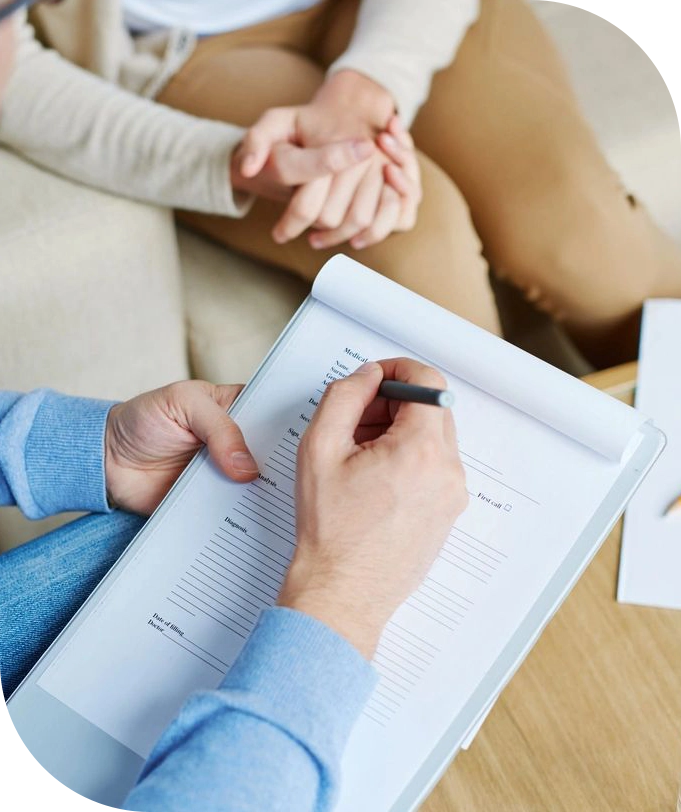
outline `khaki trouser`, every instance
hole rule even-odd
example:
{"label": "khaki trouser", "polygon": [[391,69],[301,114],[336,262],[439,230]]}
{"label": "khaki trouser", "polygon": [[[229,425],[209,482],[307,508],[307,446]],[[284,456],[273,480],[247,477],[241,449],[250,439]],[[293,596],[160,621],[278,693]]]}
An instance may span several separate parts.
{"label": "khaki trouser", "polygon": [[[381,244],[357,251],[344,244],[340,250],[490,331],[499,332],[499,320],[489,282],[488,263],[498,276],[518,286],[529,300],[564,322],[569,332],[596,364],[613,363],[634,356],[641,303],[648,296],[681,296],[681,250],[653,224],[644,208],[626,192],[601,154],[593,134],[579,110],[562,63],[547,34],[524,0],[482,0],[480,18],[469,30],[452,65],[436,75],[429,98],[411,129],[419,151],[424,193],[416,227],[411,232],[392,235]],[[345,48],[353,29],[359,0],[328,0],[313,9],[201,41],[192,57],[159,96],[159,101],[197,115],[250,126],[267,107],[306,103],[324,79],[324,70]],[[186,213],[181,216],[191,226],[237,250],[311,279],[334,251],[315,251],[303,237],[283,246],[275,244],[269,235],[283,205],[260,200],[244,220]]]}

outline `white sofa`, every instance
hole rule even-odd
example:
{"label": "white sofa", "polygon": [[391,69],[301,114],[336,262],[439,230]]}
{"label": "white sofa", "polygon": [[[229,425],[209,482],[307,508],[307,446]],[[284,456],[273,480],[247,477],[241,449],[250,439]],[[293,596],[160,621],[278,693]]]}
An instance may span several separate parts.
{"label": "white sofa", "polygon": [[[0,152],[0,387],[24,390],[47,385],[74,394],[119,398],[192,374],[216,381],[240,381],[249,375],[304,296],[307,286],[290,276],[259,265],[181,230],[177,236],[169,212],[96,192],[37,169],[16,156]],[[681,181],[681,155],[678,119],[664,82],[646,55],[623,33],[598,17],[569,6],[539,1],[535,5],[564,52],[587,116],[594,125],[605,151],[630,188],[671,234],[681,239],[681,206],[677,205]],[[583,362],[549,323],[516,301],[505,305],[515,342],[577,373],[586,371]],[[0,510],[0,550],[45,531],[54,521],[27,523],[10,508]],[[500,290],[501,298],[508,300],[509,290]]]}

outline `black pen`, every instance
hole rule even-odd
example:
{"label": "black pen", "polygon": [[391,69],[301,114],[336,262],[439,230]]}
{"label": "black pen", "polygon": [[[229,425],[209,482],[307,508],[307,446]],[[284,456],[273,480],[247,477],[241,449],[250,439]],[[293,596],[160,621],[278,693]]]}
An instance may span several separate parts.
{"label": "black pen", "polygon": [[384,380],[380,385],[378,394],[385,398],[398,401],[418,403],[448,408],[453,406],[454,396],[450,391],[426,387],[390,380]]}

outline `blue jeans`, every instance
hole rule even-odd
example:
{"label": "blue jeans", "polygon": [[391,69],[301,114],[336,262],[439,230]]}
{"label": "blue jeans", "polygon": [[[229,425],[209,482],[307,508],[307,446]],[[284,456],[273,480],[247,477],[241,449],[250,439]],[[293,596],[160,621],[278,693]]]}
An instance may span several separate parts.
{"label": "blue jeans", "polygon": [[116,561],[145,522],[141,517],[117,511],[110,514],[91,514],[0,556],[0,672],[4,696],[8,697],[68,622]]}

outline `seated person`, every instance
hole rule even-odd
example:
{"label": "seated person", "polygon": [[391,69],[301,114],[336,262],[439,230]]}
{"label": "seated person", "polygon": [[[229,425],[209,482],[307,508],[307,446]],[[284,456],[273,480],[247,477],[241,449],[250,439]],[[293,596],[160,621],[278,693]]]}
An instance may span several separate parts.
{"label": "seated person", "polygon": [[[265,609],[238,658],[216,691],[195,692],[157,743],[124,807],[147,812],[211,812],[237,808],[245,810],[331,810],[338,787],[342,752],[354,722],[376,683],[370,663],[384,625],[424,578],[468,498],[450,410],[402,402],[393,415],[376,392],[383,377],[436,387],[445,383],[439,374],[413,360],[398,359],[367,364],[327,390],[301,443],[298,457],[296,550],[275,608]],[[241,388],[195,381],[176,384],[117,405],[62,396],[42,389],[25,396],[0,391],[0,504],[17,504],[31,518],[68,509],[99,511],[0,556],[0,673],[5,696],[9,695],[115,561],[144,521],[136,515],[152,512],[203,441],[225,475],[245,483],[258,473],[237,425],[224,413]]]}
{"label": "seated person", "polygon": [[[501,331],[487,268],[516,285],[530,301],[558,318],[593,363],[606,366],[635,356],[641,303],[646,297],[681,296],[681,251],[625,189],[605,161],[579,107],[553,43],[525,0],[323,0],[277,0],[264,4],[207,0],[114,0],[93,8],[89,0],[37,7],[33,16],[43,38],[69,59],[145,98],[136,99],[98,81],[39,46],[29,25],[23,24],[19,63],[0,128],[0,140],[47,167],[102,188],[183,209],[182,220],[232,248],[312,279],[335,246],[419,293],[491,331]],[[340,138],[375,138],[381,147],[356,165],[305,182],[284,202],[257,180],[277,145],[321,146]],[[258,199],[251,205],[233,189],[256,192]],[[171,115],[171,107],[195,117]],[[232,187],[225,168],[231,162]]]}
{"label": "seated person", "polygon": [[[275,607],[265,610],[240,655],[216,691],[194,693],[156,745],[125,807],[146,812],[207,812],[238,808],[264,812],[279,809],[321,812],[332,808],[338,788],[342,752],[353,724],[377,679],[369,663],[385,622],[425,576],[467,498],[451,411],[403,402],[394,413],[377,394],[383,377],[441,387],[441,375],[415,361],[399,359],[367,364],[326,391],[299,448],[297,490],[297,548]],[[175,384],[117,405],[39,390],[27,395],[0,391],[0,505],[17,504],[27,516],[36,518],[70,509],[90,511],[90,515],[0,556],[0,673],[4,695],[8,696],[114,563],[138,530],[204,441],[220,470],[238,482],[251,481],[258,470],[237,425],[225,413],[241,388],[194,381]],[[20,3],[0,0],[0,96],[13,53],[13,28],[6,18]]]}

